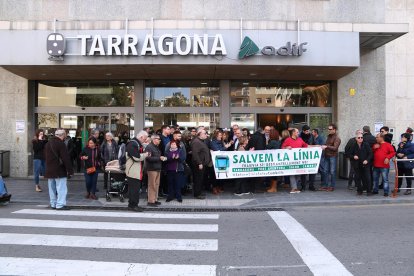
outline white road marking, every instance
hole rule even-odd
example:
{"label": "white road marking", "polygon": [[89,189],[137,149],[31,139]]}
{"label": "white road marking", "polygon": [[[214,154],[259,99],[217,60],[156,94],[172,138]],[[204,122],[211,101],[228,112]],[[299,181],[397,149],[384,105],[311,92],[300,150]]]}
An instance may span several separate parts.
{"label": "white road marking", "polygon": [[75,229],[91,229],[114,230],[141,231],[152,231],[175,232],[218,232],[218,224],[168,224],[134,223],[99,222],[71,221],[49,220],[23,219],[4,219],[0,218],[0,226],[10,226],[33,227],[58,228]]}
{"label": "white road marking", "polygon": [[282,211],[269,211],[268,213],[278,226],[287,238],[308,267],[315,276],[329,275],[344,276],[352,275],[336,257],[330,252],[310,233],[298,222],[286,212]]}
{"label": "white road marking", "polygon": [[24,214],[45,215],[68,216],[76,216],[99,217],[108,217],[131,218],[150,218],[173,219],[210,219],[215,220],[219,219],[219,214],[200,214],[166,213],[145,213],[147,212],[139,213],[135,213],[126,211],[122,212],[100,211],[84,211],[78,210],[60,211],[52,210],[30,209],[23,209],[12,213],[19,214]]}
{"label": "white road marking", "polygon": [[33,276],[46,275],[65,275],[69,276],[76,275],[100,276],[109,274],[113,276],[135,275],[146,276],[180,276],[216,276],[216,265],[185,265],[163,264],[122,263],[118,262],[104,262],[81,260],[35,259],[37,258],[20,258],[0,257],[0,275],[29,275]]}
{"label": "white road marking", "polygon": [[275,265],[271,266],[234,266],[222,267],[225,268],[227,270],[231,270],[248,269],[266,269],[283,268],[297,268],[308,267],[305,265]]}
{"label": "white road marking", "polygon": [[87,236],[48,235],[32,234],[0,233],[0,244],[15,245],[31,245],[46,246],[69,247],[92,248],[119,249],[161,250],[212,251],[218,251],[218,241],[214,239],[184,239],[132,238],[99,237]]}

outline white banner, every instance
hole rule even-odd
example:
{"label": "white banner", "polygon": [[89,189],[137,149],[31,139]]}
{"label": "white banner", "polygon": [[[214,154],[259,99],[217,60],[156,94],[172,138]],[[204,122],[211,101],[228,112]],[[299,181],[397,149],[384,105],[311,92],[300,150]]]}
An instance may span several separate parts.
{"label": "white banner", "polygon": [[211,151],[215,174],[217,179],[256,177],[295,175],[306,174],[317,174],[323,150],[319,147],[310,147],[308,148],[299,148],[288,150],[287,149],[281,150],[244,151],[234,151],[230,152],[222,151]]}

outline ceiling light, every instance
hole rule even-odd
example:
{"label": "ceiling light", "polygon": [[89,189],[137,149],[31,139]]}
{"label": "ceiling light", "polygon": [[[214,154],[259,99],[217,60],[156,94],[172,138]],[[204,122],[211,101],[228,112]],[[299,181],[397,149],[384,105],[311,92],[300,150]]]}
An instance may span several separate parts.
{"label": "ceiling light", "polygon": [[249,82],[244,82],[243,85],[249,85]]}
{"label": "ceiling light", "polygon": [[256,76],[258,74],[256,73],[251,73],[248,75],[252,76]]}
{"label": "ceiling light", "polygon": [[124,82],[120,82],[119,85],[125,85],[125,83]]}
{"label": "ceiling light", "polygon": [[201,82],[201,85],[207,85],[207,82]]}
{"label": "ceiling light", "polygon": [[109,76],[113,75],[111,74],[113,73],[107,73],[104,75]]}

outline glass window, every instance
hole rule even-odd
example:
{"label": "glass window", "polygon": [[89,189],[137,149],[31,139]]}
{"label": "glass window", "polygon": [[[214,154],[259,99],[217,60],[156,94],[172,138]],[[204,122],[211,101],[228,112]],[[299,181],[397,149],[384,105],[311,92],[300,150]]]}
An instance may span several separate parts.
{"label": "glass window", "polygon": [[231,114],[231,126],[237,124],[241,129],[246,128],[250,130],[250,132],[253,132],[255,129],[255,118],[254,114],[239,114],[233,113],[235,114]]}
{"label": "glass window", "polygon": [[134,126],[134,114],[126,113],[114,113],[112,114],[111,115],[111,126],[110,130],[114,135],[116,137],[122,136],[126,133],[131,137],[135,137]]}
{"label": "glass window", "polygon": [[58,107],[62,106],[69,107],[105,107],[110,106],[123,107],[134,106],[134,87],[132,83],[119,82],[93,83],[69,82],[62,83],[46,82],[38,84],[38,102],[37,106],[42,107]]}
{"label": "glass window", "polygon": [[220,103],[220,95],[218,83],[212,82],[174,82],[170,83],[160,82],[147,82],[146,93],[145,106],[150,107],[218,107]]}
{"label": "glass window", "polygon": [[[256,83],[237,82],[233,82],[231,89],[231,106],[238,107],[258,106],[259,107],[331,107],[331,98],[330,83],[264,83],[260,82]],[[263,98],[265,101],[258,101],[259,98]]]}
{"label": "glass window", "polygon": [[301,130],[302,126],[306,124],[307,124],[307,114],[257,114],[257,120],[258,126],[263,128],[266,126],[273,126],[280,132],[285,129],[287,129],[293,127],[297,128]]}
{"label": "glass window", "polygon": [[325,137],[327,137],[328,133],[328,129],[327,131],[328,126],[332,121],[332,115],[330,114],[310,114],[310,127],[319,129],[319,133]]}
{"label": "glass window", "polygon": [[58,118],[57,114],[53,113],[38,113],[37,116],[36,128],[38,129],[42,129],[44,130],[46,135],[54,133],[52,132],[58,128]]}
{"label": "glass window", "polygon": [[213,130],[219,127],[219,118],[220,118],[218,113],[177,113],[169,114],[165,113],[161,114],[157,113],[150,113],[145,115],[145,127],[150,127],[156,130],[160,129],[162,125],[177,125],[183,129],[187,129],[190,127],[195,127],[204,126],[208,130]]}

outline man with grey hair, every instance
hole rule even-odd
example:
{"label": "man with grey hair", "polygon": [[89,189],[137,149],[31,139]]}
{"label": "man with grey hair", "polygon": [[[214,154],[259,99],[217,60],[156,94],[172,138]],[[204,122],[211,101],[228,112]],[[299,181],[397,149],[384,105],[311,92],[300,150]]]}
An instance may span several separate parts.
{"label": "man with grey hair", "polygon": [[[104,141],[100,147],[101,156],[104,162],[104,167],[105,167],[107,163],[113,160],[117,160],[118,158],[118,152],[119,148],[118,145],[114,139],[114,137],[112,133],[111,132],[107,132],[105,136],[105,140]],[[105,172],[104,177],[104,189],[108,189],[108,182],[109,174]]]}
{"label": "man with grey hair", "polygon": [[68,151],[63,140],[65,139],[66,133],[64,129],[57,129],[55,134],[45,146],[45,155],[46,167],[45,176],[48,180],[48,184],[50,201],[50,207],[57,210],[70,210],[66,205],[67,189],[67,177],[74,174]]}
{"label": "man with grey hair", "polygon": [[149,154],[148,153],[144,153],[144,149],[143,145],[148,137],[148,133],[144,131],[141,131],[136,135],[137,136],[127,143],[126,148],[126,165],[125,172],[127,176],[128,184],[128,193],[129,199],[128,210],[137,212],[141,212],[144,210],[138,206],[139,200],[139,191],[141,187],[143,176],[143,165],[144,161]]}
{"label": "man with grey hair", "polygon": [[162,162],[167,160],[167,157],[162,156],[161,151],[159,148],[160,140],[160,136],[155,134],[151,135],[151,143],[144,149],[148,154],[145,160],[146,162],[146,167],[148,178],[148,201],[147,205],[152,207],[156,207],[162,204],[157,200],[158,192],[159,192],[160,178],[162,167]]}
{"label": "man with grey hair", "polygon": [[[350,151],[354,146],[357,142],[355,137],[356,137],[363,134],[363,131],[359,129],[355,131],[355,135],[356,136],[349,139],[345,147],[345,157],[349,159],[353,158],[352,157],[350,153]],[[348,178],[348,188],[349,190],[353,190],[356,186],[355,177],[355,171],[353,165],[352,167],[352,162],[350,162],[350,168]],[[354,181],[354,185],[353,183]]]}

